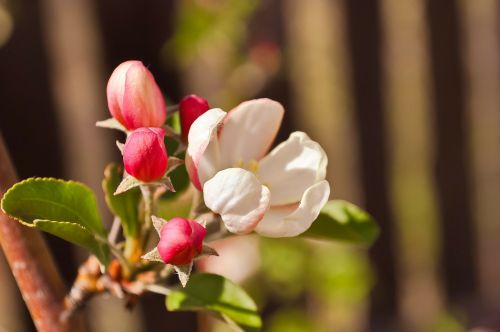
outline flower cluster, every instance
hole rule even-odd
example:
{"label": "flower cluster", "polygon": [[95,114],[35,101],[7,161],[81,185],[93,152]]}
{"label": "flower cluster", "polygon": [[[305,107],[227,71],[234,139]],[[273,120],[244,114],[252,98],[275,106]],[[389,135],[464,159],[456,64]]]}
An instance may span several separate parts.
{"label": "flower cluster", "polygon": [[[267,99],[260,99],[244,102],[227,113],[217,108],[210,109],[208,101],[192,94],[182,99],[178,107],[181,128],[180,143],[187,144],[185,164],[192,183],[202,193],[205,206],[222,220],[228,231],[237,234],[246,234],[254,231],[261,235],[271,237],[286,237],[295,236],[307,230],[319,214],[329,197],[330,188],[326,178],[327,157],[321,146],[302,132],[295,132],[284,142],[270,150],[284,115],[284,108],[280,103]],[[150,71],[139,61],[128,61],[119,65],[112,74],[107,87],[108,106],[112,117],[126,130],[127,138],[122,150],[126,173],[147,186],[166,177],[169,161],[164,141],[167,112],[162,94]],[[202,253],[205,229],[198,221],[181,218],[174,218],[168,222],[162,222],[158,230],[160,239],[155,251],[163,262],[178,265],[186,265]]]}
{"label": "flower cluster", "polygon": [[[285,113],[284,106],[268,98],[245,101],[228,112],[210,106],[207,100],[195,95],[187,95],[176,105],[167,105],[159,87],[150,71],[139,61],[125,61],[114,70],[107,85],[107,100],[111,118],[97,122],[97,126],[121,131],[126,136],[115,143],[122,154],[123,164],[111,163],[105,167],[102,187],[106,204],[113,217],[112,227],[107,231],[93,191],[82,183],[51,178],[30,178],[15,184],[1,196],[0,210],[25,225],[56,236],[86,249],[92,254],[79,268],[74,283],[57,312],[61,326],[95,294],[108,294],[122,300],[130,309],[145,292],[152,292],[166,296],[165,303],[168,311],[205,310],[224,320],[237,330],[260,330],[262,324],[256,303],[231,279],[240,281],[256,268],[256,235],[243,239],[233,234],[253,234],[269,237],[300,237],[334,241],[339,240],[368,245],[376,239],[379,229],[371,216],[351,203],[340,200],[328,201],[331,187],[326,180],[327,156],[320,145],[303,132],[294,132],[283,142],[273,145]],[[201,259],[196,267],[204,273],[191,273],[196,260],[207,255],[220,255],[208,244],[224,239],[223,243],[214,244],[224,257],[212,260]],[[184,290],[174,285],[171,276],[175,273]],[[14,236],[10,247],[17,249]],[[239,251],[232,244],[238,242]],[[170,215],[163,220],[159,215]]]}
{"label": "flower cluster", "polygon": [[162,127],[166,119],[166,111],[163,96],[150,71],[139,61],[126,61],[118,66],[113,72],[108,82],[107,91],[108,108],[111,114],[129,133],[123,151],[123,160],[127,173],[144,182],[149,182],[161,178],[164,174],[168,166],[168,158],[166,149],[163,141],[165,133]]}

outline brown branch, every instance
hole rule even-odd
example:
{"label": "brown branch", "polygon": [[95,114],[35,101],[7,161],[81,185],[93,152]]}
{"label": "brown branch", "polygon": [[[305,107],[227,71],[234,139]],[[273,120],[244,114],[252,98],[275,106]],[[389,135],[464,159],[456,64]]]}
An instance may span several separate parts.
{"label": "brown branch", "polygon": [[[63,308],[63,301],[65,290],[64,284],[52,258],[46,244],[38,231],[23,226],[0,211],[0,243],[22,295],[38,331],[43,332],[74,331],[76,328],[66,323],[61,323],[59,318]],[[3,140],[0,133],[0,199],[6,190],[18,180]]]}

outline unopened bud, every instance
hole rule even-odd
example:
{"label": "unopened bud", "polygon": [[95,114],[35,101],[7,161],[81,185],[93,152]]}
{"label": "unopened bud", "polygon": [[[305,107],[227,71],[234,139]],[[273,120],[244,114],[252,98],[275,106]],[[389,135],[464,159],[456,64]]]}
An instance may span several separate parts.
{"label": "unopened bud", "polygon": [[188,95],[182,99],[179,105],[179,109],[181,125],[181,130],[183,141],[187,142],[188,133],[191,126],[194,121],[201,115],[206,112],[210,108],[207,100],[195,95]]}
{"label": "unopened bud", "polygon": [[139,61],[126,61],[119,65],[113,72],[108,82],[107,91],[108,108],[112,116],[124,126],[127,130],[133,130],[142,127],[162,127],[166,118],[166,112],[164,100],[161,92],[151,72]]}
{"label": "unopened bud", "polygon": [[206,234],[206,231],[204,227],[195,221],[177,217],[164,224],[160,232],[160,240],[158,244],[157,249],[162,259],[166,264],[181,265],[185,265],[191,263],[191,260],[202,253],[203,240]]}
{"label": "unopened bud", "polygon": [[150,182],[161,178],[166,172],[168,164],[168,157],[164,142],[164,129],[160,128],[139,128],[132,132],[127,138],[123,151],[123,162],[127,173],[144,182]]}

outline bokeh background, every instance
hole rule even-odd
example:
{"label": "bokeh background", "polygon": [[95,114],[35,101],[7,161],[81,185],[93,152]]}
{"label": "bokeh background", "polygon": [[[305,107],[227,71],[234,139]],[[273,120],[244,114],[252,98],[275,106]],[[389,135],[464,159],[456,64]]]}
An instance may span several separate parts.
{"label": "bokeh background", "polygon": [[[218,271],[243,284],[260,305],[267,331],[427,331],[500,330],[500,57],[500,2],[493,0],[249,0],[0,0],[0,127],[20,177],[51,176],[83,181],[99,193],[103,167],[110,161],[120,159],[113,140],[124,138],[94,126],[95,121],[107,118],[105,84],[113,68],[128,58],[142,60],[154,74],[171,106],[188,93],[196,93],[227,110],[246,99],[265,96],[280,101],[288,111],[279,139],[285,139],[292,130],[304,130],[324,146],[329,156],[329,179],[333,189],[332,198],[351,200],[368,210],[380,222],[381,236],[371,249],[298,240],[261,240],[251,237],[220,244],[223,255],[219,261],[205,262],[201,268]],[[100,298],[92,301],[84,310],[89,331],[225,331],[223,327],[195,313],[166,313],[161,296],[146,296],[135,310],[128,313],[118,301]],[[33,326],[3,258],[0,265],[0,331],[33,331]],[[69,245],[50,236],[48,240],[69,287],[84,255]]]}

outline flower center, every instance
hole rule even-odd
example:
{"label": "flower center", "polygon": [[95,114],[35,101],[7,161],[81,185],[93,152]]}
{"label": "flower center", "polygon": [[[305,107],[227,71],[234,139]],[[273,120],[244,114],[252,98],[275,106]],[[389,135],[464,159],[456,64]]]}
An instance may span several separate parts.
{"label": "flower center", "polygon": [[255,174],[257,173],[259,169],[259,165],[258,161],[253,159],[249,161],[246,163],[241,159],[236,162],[234,167],[245,169]]}

